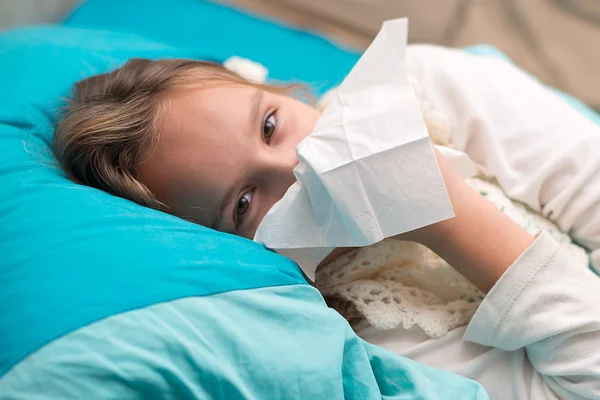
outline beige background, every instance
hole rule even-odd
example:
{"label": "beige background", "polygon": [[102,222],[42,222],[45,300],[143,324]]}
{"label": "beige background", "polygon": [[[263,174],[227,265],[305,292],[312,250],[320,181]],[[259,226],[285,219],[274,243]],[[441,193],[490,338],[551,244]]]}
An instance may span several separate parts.
{"label": "beige background", "polygon": [[[435,43],[451,46],[461,46],[478,43],[490,43],[507,53],[517,64],[538,76],[545,82],[575,95],[600,111],[600,0],[220,0],[255,13],[281,20],[293,25],[318,31],[336,41],[359,48],[364,48],[376,34],[384,20],[406,16],[410,18],[410,41]],[[0,0],[0,31],[16,26],[60,20],[79,1],[75,0]]]}
{"label": "beige background", "polygon": [[19,26],[34,24],[55,22],[63,18],[79,1],[77,0],[0,0],[0,31]]}

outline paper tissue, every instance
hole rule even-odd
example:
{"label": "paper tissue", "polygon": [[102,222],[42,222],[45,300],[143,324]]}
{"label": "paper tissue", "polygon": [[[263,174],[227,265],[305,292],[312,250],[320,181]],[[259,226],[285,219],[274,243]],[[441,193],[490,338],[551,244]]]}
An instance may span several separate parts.
{"label": "paper tissue", "polygon": [[418,103],[405,71],[404,57],[407,41],[407,19],[385,22],[380,32],[335,93],[331,102],[318,121],[312,133],[297,146],[298,164],[294,171],[297,182],[291,186],[282,199],[272,207],[258,227],[254,240],[298,262],[309,278],[313,279],[317,264],[336,247],[367,246],[388,237],[409,231],[453,217],[454,213],[443,181]]}

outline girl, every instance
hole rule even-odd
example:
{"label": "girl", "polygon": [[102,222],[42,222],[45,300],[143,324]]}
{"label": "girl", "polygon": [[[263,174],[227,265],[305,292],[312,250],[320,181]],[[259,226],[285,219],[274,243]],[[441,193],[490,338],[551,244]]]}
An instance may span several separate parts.
{"label": "girl", "polygon": [[[368,268],[369,252],[381,244],[349,252],[340,249],[323,263],[316,283],[326,293],[341,299],[340,309],[356,323],[355,328],[364,339],[424,363],[457,372],[480,382],[494,399],[600,398],[600,321],[596,308],[600,301],[600,280],[587,268],[582,266],[547,232],[532,236],[459,178],[438,153],[438,161],[457,217],[411,232],[384,243],[397,257],[392,264]],[[113,72],[86,79],[75,86],[74,97],[56,131],[54,148],[67,173],[80,182],[221,231],[251,238],[264,215],[294,181],[293,169],[297,164],[295,146],[311,132],[320,112],[288,95],[297,88],[254,84],[217,65],[189,60],[136,60]],[[600,170],[600,161],[593,149],[600,149],[599,129],[533,80],[504,62],[469,56],[458,51],[420,45],[407,50],[407,69],[416,79],[429,106],[447,117],[453,146],[469,154],[487,178],[496,180],[505,193],[555,222],[592,251],[600,246],[600,185],[592,183]],[[379,303],[407,313],[394,294],[398,265],[411,265],[413,273],[402,281],[414,291],[437,297],[450,315],[452,301],[478,305],[477,311],[459,308],[453,311],[464,314],[441,329],[426,332],[438,309],[414,310],[412,320],[401,324],[378,324],[382,314],[367,315],[369,296],[376,296]],[[450,279],[416,279],[421,271],[448,273],[438,257],[419,245],[424,245],[452,266],[474,286],[455,275]],[[444,289],[458,287],[457,293],[444,297]],[[434,260],[438,267],[413,267]],[[378,291],[390,290],[386,303]],[[430,128],[440,120],[429,117]]]}

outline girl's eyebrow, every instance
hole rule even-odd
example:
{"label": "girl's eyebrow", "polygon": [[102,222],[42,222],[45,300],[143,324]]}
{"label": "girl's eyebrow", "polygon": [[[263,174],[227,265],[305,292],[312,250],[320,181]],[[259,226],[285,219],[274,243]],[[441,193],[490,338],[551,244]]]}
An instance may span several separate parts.
{"label": "girl's eyebrow", "polygon": [[257,88],[252,97],[249,118],[249,122],[251,127],[257,126],[260,115],[260,106],[262,102],[263,96],[263,91]]}

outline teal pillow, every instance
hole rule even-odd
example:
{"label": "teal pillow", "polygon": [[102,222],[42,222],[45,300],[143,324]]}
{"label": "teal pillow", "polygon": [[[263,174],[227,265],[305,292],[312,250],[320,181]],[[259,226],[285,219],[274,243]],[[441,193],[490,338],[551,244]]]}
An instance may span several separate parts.
{"label": "teal pillow", "polygon": [[115,68],[131,57],[195,57],[196,53],[121,33],[45,26],[0,34],[0,258],[0,399],[209,399],[369,399],[373,398],[406,399],[484,399],[488,397],[477,383],[450,373],[429,368],[362,342],[339,315],[327,308],[317,290],[306,283],[297,265],[249,240],[219,233],[69,181],[53,161],[50,145],[61,101],[77,80]]}

